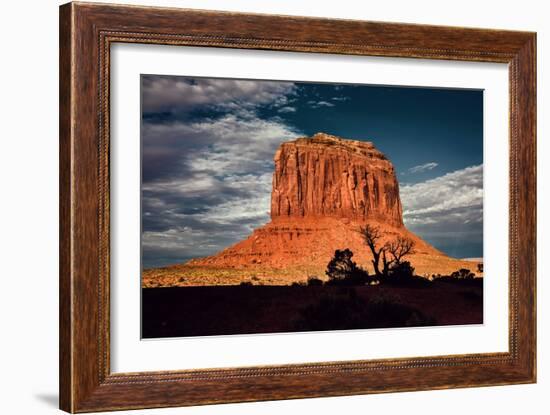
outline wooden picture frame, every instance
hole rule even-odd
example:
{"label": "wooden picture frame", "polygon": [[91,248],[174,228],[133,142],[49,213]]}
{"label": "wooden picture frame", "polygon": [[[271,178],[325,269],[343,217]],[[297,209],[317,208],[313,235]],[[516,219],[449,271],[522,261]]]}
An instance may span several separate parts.
{"label": "wooden picture frame", "polygon": [[[97,4],[70,3],[60,7],[60,408],[69,412],[83,412],[328,396],[527,383],[536,381],[536,305],[536,33],[312,18]],[[117,42],[250,49],[507,63],[509,67],[510,177],[509,352],[413,358],[293,364],[274,366],[136,373],[110,373],[109,274],[109,94],[110,46]]]}

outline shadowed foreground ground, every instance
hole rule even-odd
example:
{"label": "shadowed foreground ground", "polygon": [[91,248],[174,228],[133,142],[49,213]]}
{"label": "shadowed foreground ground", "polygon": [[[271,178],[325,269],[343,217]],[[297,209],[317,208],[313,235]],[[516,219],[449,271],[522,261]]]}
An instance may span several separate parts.
{"label": "shadowed foreground ground", "polygon": [[383,286],[360,286],[352,287],[326,286],[226,286],[142,288],[142,338],[243,334],[376,328],[475,324],[483,324],[483,279],[470,281],[450,282],[436,282],[419,287]]}

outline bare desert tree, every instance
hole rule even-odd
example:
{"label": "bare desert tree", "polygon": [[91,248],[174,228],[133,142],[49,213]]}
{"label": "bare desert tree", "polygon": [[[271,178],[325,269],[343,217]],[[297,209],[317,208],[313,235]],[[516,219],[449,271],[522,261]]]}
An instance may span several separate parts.
{"label": "bare desert tree", "polygon": [[[408,238],[400,236],[385,244],[381,244],[382,233],[379,227],[368,224],[361,227],[359,231],[372,254],[373,258],[372,262],[376,277],[387,277],[391,266],[398,265],[402,263],[403,258],[410,254],[414,253],[414,241]],[[382,261],[382,270],[380,270],[380,261]]]}
{"label": "bare desert tree", "polygon": [[399,236],[392,241],[388,242],[385,246],[385,250],[391,254],[392,258],[391,263],[400,264],[405,256],[409,255],[414,253],[414,241],[405,237]]}
{"label": "bare desert tree", "polygon": [[[379,242],[382,235],[380,231],[379,227],[368,224],[361,227],[359,231],[365,242],[371,251],[373,258],[372,262],[375,273],[377,277],[387,274],[387,268],[389,265],[387,261],[385,250],[386,250],[386,245],[378,246]],[[383,261],[383,270],[381,273],[379,266],[380,261],[381,257]]]}

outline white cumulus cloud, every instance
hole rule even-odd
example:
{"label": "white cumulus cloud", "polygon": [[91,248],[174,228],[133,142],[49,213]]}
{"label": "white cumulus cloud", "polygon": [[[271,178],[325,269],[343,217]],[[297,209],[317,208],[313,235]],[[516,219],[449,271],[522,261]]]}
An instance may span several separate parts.
{"label": "white cumulus cloud", "polygon": [[401,186],[400,193],[404,211],[404,223],[411,225],[435,224],[442,228],[447,224],[458,224],[481,223],[482,219],[483,197],[483,164],[448,173],[442,176],[412,185]]}
{"label": "white cumulus cloud", "polygon": [[431,170],[438,166],[438,163],[434,162],[429,162],[424,164],[418,165],[408,169],[409,173],[419,173]]}
{"label": "white cumulus cloud", "polygon": [[404,214],[404,221],[407,227],[430,243],[449,253],[460,252],[466,242],[475,248],[476,252],[482,251],[483,247],[483,165],[476,165],[448,173],[439,177],[415,184],[401,186],[400,191]]}
{"label": "white cumulus cloud", "polygon": [[279,113],[292,113],[296,112],[296,108],[294,107],[286,106],[279,109],[278,110]]}

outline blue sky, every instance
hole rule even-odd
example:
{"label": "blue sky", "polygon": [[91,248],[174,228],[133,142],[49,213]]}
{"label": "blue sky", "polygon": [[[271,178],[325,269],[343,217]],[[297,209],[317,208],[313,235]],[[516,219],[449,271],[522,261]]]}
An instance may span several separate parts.
{"label": "blue sky", "polygon": [[248,236],[253,229],[269,221],[269,205],[274,152],[282,142],[298,137],[323,132],[347,138],[372,141],[394,164],[399,182],[406,226],[439,249],[454,257],[482,257],[483,93],[478,90],[468,90],[242,80],[142,75],[142,240],[143,264],[144,268],[183,262],[193,257],[210,255]]}

